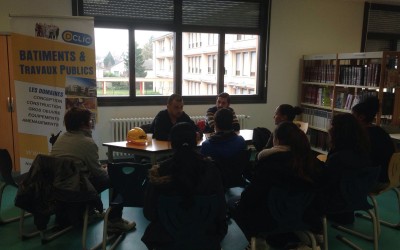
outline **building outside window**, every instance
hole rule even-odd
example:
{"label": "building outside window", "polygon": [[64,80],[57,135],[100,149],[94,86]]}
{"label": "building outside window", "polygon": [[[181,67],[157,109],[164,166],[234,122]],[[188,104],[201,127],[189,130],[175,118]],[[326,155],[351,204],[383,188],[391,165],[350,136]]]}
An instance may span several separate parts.
{"label": "building outside window", "polygon": [[[75,14],[93,16],[95,20],[96,75],[99,106],[118,105],[137,105],[166,103],[161,98],[177,92],[194,98],[185,99],[185,103],[195,103],[210,102],[204,96],[213,96],[222,91],[232,94],[236,103],[266,102],[266,82],[267,46],[270,5],[270,0],[227,0],[219,3],[207,0],[184,0],[180,1],[166,0],[138,0],[133,4],[126,2],[122,5],[117,0],[99,1],[73,0]],[[146,102],[144,98],[151,100]]]}

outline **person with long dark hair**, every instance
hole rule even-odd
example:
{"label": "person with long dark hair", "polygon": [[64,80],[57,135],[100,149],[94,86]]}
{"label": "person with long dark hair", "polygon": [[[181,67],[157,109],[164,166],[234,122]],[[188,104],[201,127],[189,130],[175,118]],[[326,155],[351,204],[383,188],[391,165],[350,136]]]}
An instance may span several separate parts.
{"label": "person with long dark hair", "polygon": [[370,143],[371,147],[370,154],[373,166],[380,167],[380,171],[379,182],[383,185],[389,182],[388,173],[388,166],[392,155],[395,151],[395,146],[390,136],[384,129],[377,125],[373,124],[374,119],[379,110],[379,99],[376,97],[369,97],[352,107],[352,113],[361,123],[366,129],[369,136]]}
{"label": "person with long dark hair", "polygon": [[[214,249],[220,249],[220,243],[227,233],[226,212],[226,204],[222,182],[221,175],[219,171],[212,161],[197,152],[196,131],[190,123],[178,123],[172,127],[170,134],[171,145],[174,152],[172,157],[151,168],[149,172],[149,178],[150,182],[145,195],[144,215],[150,222],[141,240],[151,249],[173,245],[174,243],[163,226],[159,218],[157,211],[158,208],[157,203],[160,195],[173,196],[179,196],[183,197],[183,205],[190,207],[195,196],[200,195],[217,195],[218,205],[218,216],[214,219],[215,224],[209,228],[207,233],[209,242],[216,247]],[[193,248],[197,243],[193,242]]]}
{"label": "person with long dark hair", "polygon": [[[341,195],[340,187],[338,184],[343,172],[349,169],[359,169],[373,166],[372,165],[369,154],[370,150],[370,143],[365,129],[357,119],[352,114],[346,113],[342,113],[334,116],[331,123],[331,128],[329,129],[330,147],[325,164],[321,181],[323,183],[321,200],[324,211],[328,206],[331,210],[335,210],[333,206],[339,208],[344,206],[347,203]],[[350,224],[354,222],[354,212],[347,212],[349,213],[344,213],[329,215],[328,218],[342,224]]]}
{"label": "person with long dark hair", "polygon": [[292,195],[297,194],[311,192],[316,188],[320,172],[320,165],[312,153],[308,139],[304,133],[297,125],[291,122],[281,122],[274,131],[274,146],[269,149],[265,149],[263,153],[263,157],[259,160],[255,168],[255,173],[252,182],[246,187],[238,201],[233,200],[229,201],[230,207],[232,210],[232,216],[248,239],[254,236],[258,236],[260,232],[273,232],[278,231],[288,218],[292,222],[297,219],[292,217],[306,210],[302,216],[307,224],[308,222],[312,228],[315,223],[316,231],[320,230],[320,219],[311,206],[313,202],[311,201],[306,204],[297,204],[292,206],[294,210],[285,214],[284,210],[280,216],[275,215],[273,207],[277,204],[269,200],[286,199],[283,197],[276,197],[272,190],[284,190]]}

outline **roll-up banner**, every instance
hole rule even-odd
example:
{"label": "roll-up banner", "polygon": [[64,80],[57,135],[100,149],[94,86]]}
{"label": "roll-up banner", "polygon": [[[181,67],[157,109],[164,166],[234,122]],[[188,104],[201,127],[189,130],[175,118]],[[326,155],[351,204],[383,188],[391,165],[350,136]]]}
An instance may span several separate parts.
{"label": "roll-up banner", "polygon": [[94,23],[92,18],[84,17],[31,16],[11,16],[12,60],[12,67],[14,82],[18,132],[18,142],[20,158],[20,169],[21,173],[27,172],[37,154],[46,154],[50,152],[54,136],[65,129],[63,125],[63,118],[66,110],[75,106],[85,107],[93,112],[93,124],[95,124],[97,112],[95,55],[94,38]]}

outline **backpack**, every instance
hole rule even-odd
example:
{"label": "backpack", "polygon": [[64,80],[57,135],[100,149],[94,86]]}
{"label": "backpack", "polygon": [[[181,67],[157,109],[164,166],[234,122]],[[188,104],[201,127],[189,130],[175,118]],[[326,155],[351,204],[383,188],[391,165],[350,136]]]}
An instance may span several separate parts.
{"label": "backpack", "polygon": [[257,127],[253,129],[253,136],[252,138],[253,144],[257,151],[261,151],[266,145],[271,135],[271,131],[269,129],[262,127]]}

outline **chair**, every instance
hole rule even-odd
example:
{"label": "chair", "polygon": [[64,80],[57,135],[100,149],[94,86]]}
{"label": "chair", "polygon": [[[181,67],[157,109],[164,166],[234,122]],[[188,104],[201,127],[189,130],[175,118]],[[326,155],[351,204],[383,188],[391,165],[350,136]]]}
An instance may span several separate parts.
{"label": "chair", "polygon": [[[373,204],[375,216],[380,223],[381,224],[389,227],[394,228],[400,229],[400,221],[396,223],[385,221],[379,219],[379,210],[377,201],[376,197],[384,192],[391,191],[395,192],[397,199],[398,206],[397,208],[400,215],[400,192],[399,188],[400,184],[400,153],[394,153],[391,158],[390,163],[389,161],[388,171],[389,183],[388,183],[377,190],[375,190],[368,195]],[[369,219],[371,218],[363,214],[358,214],[357,212],[356,216],[365,218]],[[378,235],[380,232],[380,227],[378,223]]]}
{"label": "chair", "polygon": [[205,249],[214,250],[221,249],[219,243],[211,240],[207,233],[209,228],[212,228],[213,224],[215,224],[219,209],[216,195],[204,196],[195,196],[194,201],[194,206],[189,209],[182,208],[182,197],[178,196],[167,196],[161,195],[158,200],[158,215],[161,223],[172,238],[175,243],[171,246],[157,248],[157,250],[179,250],[183,249],[200,250]]}
{"label": "chair", "polygon": [[[333,227],[337,229],[373,242],[375,250],[378,249],[378,222],[372,209],[373,207],[368,201],[368,194],[371,189],[376,183],[380,168],[374,167],[367,167],[369,168],[353,169],[344,170],[338,184],[340,188],[340,194],[344,199],[345,203],[339,206],[333,203],[328,205],[327,208],[326,214],[333,214],[357,211],[364,211],[369,214],[372,221],[372,235],[370,236],[346,227],[342,225],[334,224]],[[328,250],[327,223],[327,219],[324,215],[323,220],[324,250]],[[360,249],[355,244],[346,238],[338,234],[337,239],[338,239],[351,247],[355,249]]]}
{"label": "chair", "polygon": [[[123,239],[125,235],[124,233],[118,235],[118,236],[114,241],[115,235],[108,237],[107,233],[108,219],[110,211],[117,205],[121,205],[125,207],[142,207],[144,203],[144,193],[147,183],[148,170],[153,166],[149,163],[145,164],[126,162],[124,163],[108,163],[108,172],[112,185],[111,192],[115,191],[118,195],[110,202],[110,206],[106,211],[104,218],[103,231],[103,239],[100,244],[103,250],[107,249],[107,243],[113,240],[113,243],[109,249],[114,249]],[[86,239],[84,239],[85,243],[86,245]]]}
{"label": "chair", "polygon": [[247,171],[250,166],[250,160],[251,152],[247,149],[241,151],[231,158],[227,158],[217,159],[216,163],[221,172],[223,183],[224,188],[227,189],[235,187],[245,187],[248,182],[244,176],[245,171]]}
{"label": "chair", "polygon": [[293,121],[294,124],[298,125],[298,126],[305,134],[307,133],[309,124],[307,122],[299,121]]}
{"label": "chair", "polygon": [[[3,198],[3,194],[5,189],[7,186],[11,186],[17,188],[18,188],[18,184],[25,178],[26,174],[19,175],[15,176],[12,175],[12,161],[11,157],[9,153],[6,149],[0,149],[0,172],[1,176],[0,185],[0,225],[16,221],[20,219],[20,216],[17,216],[9,218],[3,218],[1,215],[1,207]],[[26,216],[27,216],[31,214],[27,214]]]}
{"label": "chair", "polygon": [[262,232],[256,237],[252,237],[251,243],[252,249],[256,249],[256,238],[265,238],[270,235],[275,234],[292,232],[301,236],[305,235],[313,250],[317,249],[317,243],[314,234],[309,231],[313,228],[303,220],[303,216],[307,208],[311,203],[315,197],[315,193],[313,189],[305,190],[298,190],[295,192],[279,187],[272,187],[269,192],[267,202],[269,210],[269,214],[277,221],[277,228],[268,232]]}
{"label": "chair", "polygon": [[[64,158],[38,154],[34,160],[28,174],[19,187],[15,201],[15,205],[22,209],[22,214],[29,210],[33,215],[35,224],[41,236],[42,245],[48,242],[73,228],[72,225],[80,224],[84,209],[87,204],[95,203],[99,197],[97,192],[86,177],[86,175],[81,173],[82,163],[69,158]],[[22,239],[29,238],[37,235],[37,232],[30,233],[24,232],[24,217],[20,217],[20,235]],[[56,214],[56,220],[60,225],[47,228],[50,217]],[[71,221],[72,217],[75,220]]]}

